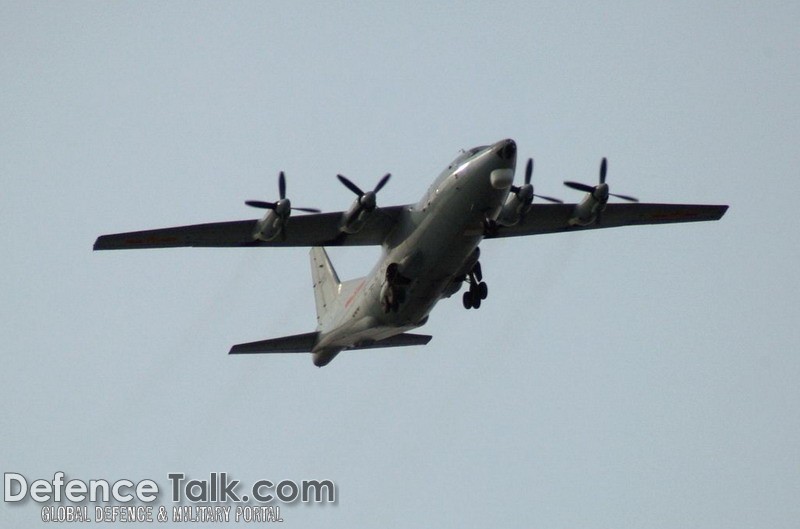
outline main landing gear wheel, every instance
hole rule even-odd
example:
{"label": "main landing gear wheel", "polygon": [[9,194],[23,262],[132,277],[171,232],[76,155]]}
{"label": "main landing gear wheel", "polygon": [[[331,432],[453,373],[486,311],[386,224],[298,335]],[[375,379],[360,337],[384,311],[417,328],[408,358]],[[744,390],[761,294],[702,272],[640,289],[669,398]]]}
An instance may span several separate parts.
{"label": "main landing gear wheel", "polygon": [[465,292],[462,299],[464,307],[467,309],[471,309],[472,308],[476,309],[480,308],[481,304],[481,299],[479,296],[475,296],[472,290]]}
{"label": "main landing gear wheel", "polygon": [[462,301],[465,308],[469,309],[473,308],[476,309],[480,308],[482,300],[486,299],[488,292],[488,287],[485,282],[477,284],[474,283],[470,285],[470,289],[463,294]]}
{"label": "main landing gear wheel", "polygon": [[477,289],[479,294],[480,299],[486,299],[488,295],[488,287],[486,283],[484,282],[480,282]]}
{"label": "main landing gear wheel", "polygon": [[482,281],[482,272],[480,263],[476,261],[474,266],[465,279],[469,286],[469,290],[463,294],[462,302],[465,308],[469,309],[473,308],[478,309],[481,305],[481,301],[486,299],[488,295],[488,287],[486,283]]}

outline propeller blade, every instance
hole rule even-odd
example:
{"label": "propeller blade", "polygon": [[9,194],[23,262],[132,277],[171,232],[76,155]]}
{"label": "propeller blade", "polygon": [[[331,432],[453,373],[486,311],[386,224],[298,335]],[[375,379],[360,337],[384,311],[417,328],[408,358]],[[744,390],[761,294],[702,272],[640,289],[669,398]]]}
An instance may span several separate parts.
{"label": "propeller blade", "polygon": [[610,193],[609,194],[609,195],[620,199],[632,202],[640,202],[637,198],[629,196]]}
{"label": "propeller blade", "polygon": [[[286,179],[285,174],[282,170],[279,174],[278,185],[279,188],[280,202],[269,202],[257,200],[251,200],[245,201],[245,204],[254,208],[265,209],[276,211],[280,216],[284,217],[288,216],[289,209],[311,213],[320,213],[321,211],[315,208],[306,208],[290,207],[290,203],[288,199],[286,199]],[[279,205],[281,206],[278,212],[278,208]]]}
{"label": "propeller blade", "polygon": [[551,197],[535,194],[533,196],[550,202],[557,203],[563,203],[563,201],[559,199]]}
{"label": "propeller blade", "polygon": [[266,209],[275,210],[277,206],[276,203],[262,201],[254,200],[249,200],[244,203],[249,206],[262,209]]}
{"label": "propeller blade", "polygon": [[340,174],[337,174],[337,177],[347,188],[360,197],[364,195],[364,192],[355,184],[347,178]]}
{"label": "propeller blade", "polygon": [[388,172],[378,183],[374,189],[374,193],[378,193],[386,184],[392,175]]}
{"label": "propeller blade", "polygon": [[533,170],[533,159],[529,158],[526,166],[525,175],[525,184],[530,184]]}
{"label": "propeller blade", "polygon": [[603,157],[600,168],[600,182],[601,184],[605,183],[606,179],[607,167],[607,158]]}
{"label": "propeller blade", "polygon": [[573,189],[589,193],[593,193],[595,189],[593,186],[586,185],[581,183],[569,181],[564,181],[564,185]]}
{"label": "propeller blade", "polygon": [[285,199],[286,195],[286,182],[285,175],[283,171],[281,171],[279,175],[279,196],[281,200]]}

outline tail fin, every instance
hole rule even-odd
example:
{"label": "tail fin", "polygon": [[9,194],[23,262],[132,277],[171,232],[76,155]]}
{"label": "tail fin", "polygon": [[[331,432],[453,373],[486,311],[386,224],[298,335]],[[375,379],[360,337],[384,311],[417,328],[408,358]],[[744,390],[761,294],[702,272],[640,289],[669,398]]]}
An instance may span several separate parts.
{"label": "tail fin", "polygon": [[335,270],[324,248],[320,247],[312,247],[310,251],[311,271],[316,304],[317,320],[318,326],[322,327],[326,321],[328,316],[341,289],[341,283]]}

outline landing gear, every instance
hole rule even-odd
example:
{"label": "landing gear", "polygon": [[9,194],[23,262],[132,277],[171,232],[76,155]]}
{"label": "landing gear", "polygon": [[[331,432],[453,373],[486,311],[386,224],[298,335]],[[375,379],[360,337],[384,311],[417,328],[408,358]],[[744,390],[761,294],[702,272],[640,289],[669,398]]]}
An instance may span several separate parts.
{"label": "landing gear", "polygon": [[381,301],[382,306],[384,313],[398,312],[400,305],[405,302],[406,296],[406,290],[404,287],[396,286],[389,286]]}
{"label": "landing gear", "polygon": [[483,225],[484,229],[484,237],[490,238],[497,236],[499,229],[499,225],[495,219],[484,219]]}
{"label": "landing gear", "polygon": [[472,308],[476,309],[480,308],[481,304],[481,300],[480,296],[476,296],[472,290],[468,290],[470,291],[465,292],[462,299],[464,307],[467,309],[471,309]]}
{"label": "landing gear", "polygon": [[469,283],[469,290],[464,293],[462,299],[463,304],[466,309],[478,309],[481,305],[481,301],[486,299],[488,295],[488,287],[486,283],[482,281],[482,273],[480,263],[476,262],[474,267],[465,280]]}
{"label": "landing gear", "polygon": [[386,274],[386,281],[384,285],[381,299],[381,303],[384,313],[398,312],[400,305],[406,301],[406,288],[411,282],[410,278],[405,277],[401,274],[397,263],[392,263],[387,267]]}
{"label": "landing gear", "polygon": [[477,261],[474,266],[472,270],[472,272],[475,278],[478,282],[481,282],[483,278],[482,273],[481,266],[479,261]]}

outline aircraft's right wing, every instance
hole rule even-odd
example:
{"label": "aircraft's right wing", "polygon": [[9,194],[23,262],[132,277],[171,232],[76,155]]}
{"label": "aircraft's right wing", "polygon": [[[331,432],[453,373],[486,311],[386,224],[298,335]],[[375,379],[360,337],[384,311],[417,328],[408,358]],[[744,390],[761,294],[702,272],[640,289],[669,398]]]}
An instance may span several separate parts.
{"label": "aircraft's right wing", "polygon": [[[719,220],[728,209],[728,205],[700,205],[678,204],[636,203],[612,203],[608,204],[599,221],[587,226],[570,226],[569,220],[573,213],[575,204],[539,204],[535,203],[522,222],[513,226],[500,226],[496,234],[487,235],[487,238],[496,238],[598,229],[634,225],[641,225],[708,221]],[[482,231],[484,227],[476,225],[472,230],[476,232]]]}
{"label": "aircraft's right wing", "polygon": [[288,219],[285,229],[285,237],[279,236],[273,241],[254,240],[253,235],[257,220],[248,220],[210,223],[105,235],[99,236],[94,245],[94,250],[133,249],[183,247],[235,247],[268,246],[278,247],[345,246],[380,245],[395,226],[402,212],[407,206],[380,207],[369,217],[361,230],[353,234],[341,233],[340,226],[343,212],[324,213],[293,216]]}

